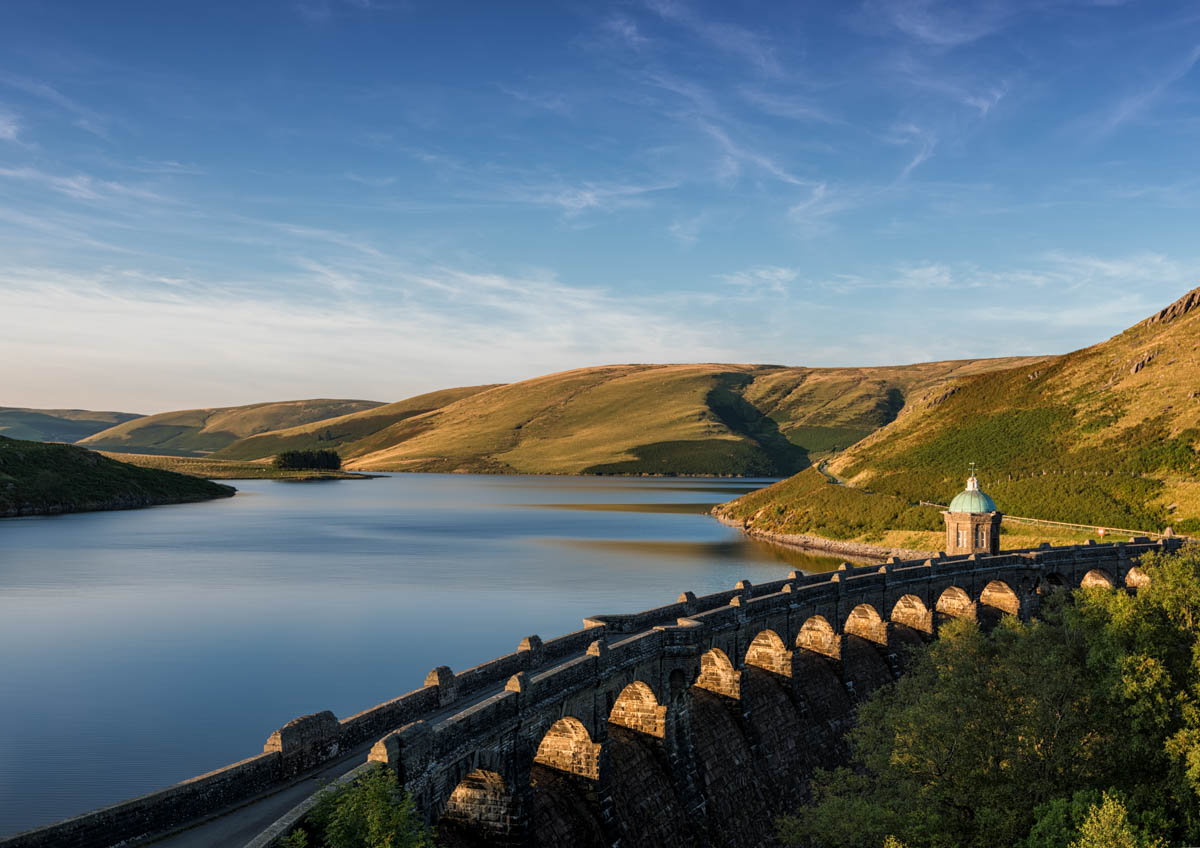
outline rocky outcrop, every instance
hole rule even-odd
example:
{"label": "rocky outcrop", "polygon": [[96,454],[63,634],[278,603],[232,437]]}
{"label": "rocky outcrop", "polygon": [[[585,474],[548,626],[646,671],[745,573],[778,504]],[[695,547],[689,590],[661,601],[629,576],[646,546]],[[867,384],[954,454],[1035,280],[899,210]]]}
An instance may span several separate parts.
{"label": "rocky outcrop", "polygon": [[1144,320],[1140,326],[1151,326],[1169,323],[1185,315],[1200,305],[1200,287],[1191,291],[1159,312]]}

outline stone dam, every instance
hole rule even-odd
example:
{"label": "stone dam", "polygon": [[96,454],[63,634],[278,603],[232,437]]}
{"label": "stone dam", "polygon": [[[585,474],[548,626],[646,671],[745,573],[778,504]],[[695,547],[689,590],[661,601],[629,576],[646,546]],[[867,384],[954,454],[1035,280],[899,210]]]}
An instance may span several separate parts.
{"label": "stone dam", "polygon": [[[773,819],[802,804],[812,769],[838,763],[844,756],[842,733],[853,721],[857,702],[902,673],[908,648],[932,637],[946,617],[967,617],[990,623],[1006,612],[1027,620],[1037,614],[1041,596],[1050,586],[1136,589],[1148,580],[1137,564],[1145,552],[1177,549],[1182,541],[1135,539],[1129,542],[1034,549],[853,567],[754,585],[698,597],[686,591],[672,604],[629,615],[600,615],[585,619],[583,629],[548,641],[530,635],[511,653],[457,674],[447,667],[436,667],[417,690],[342,720],[327,711],[295,719],[271,735],[261,754],[157,792],[1,840],[0,848],[100,848],[133,845],[234,810],[237,816],[331,763],[344,762],[339,780],[350,780],[378,762],[394,769],[445,846],[559,846],[640,848],[644,846],[763,846],[773,844]],[[312,806],[310,797],[251,840],[246,848],[271,848]]]}

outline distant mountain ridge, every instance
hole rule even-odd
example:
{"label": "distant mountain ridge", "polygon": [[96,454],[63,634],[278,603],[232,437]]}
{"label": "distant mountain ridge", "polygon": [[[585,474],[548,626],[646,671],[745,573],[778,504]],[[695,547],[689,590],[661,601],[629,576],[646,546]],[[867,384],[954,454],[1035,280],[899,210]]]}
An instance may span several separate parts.
{"label": "distant mountain ridge", "polygon": [[110,411],[95,411],[76,409],[42,409],[7,407],[0,407],[0,435],[15,439],[51,442],[75,442],[116,425],[142,417],[138,414]]}
{"label": "distant mountain ridge", "polygon": [[285,449],[336,447],[349,469],[380,471],[448,471],[489,473],[771,475],[791,473],[836,447],[845,447],[893,419],[910,394],[919,393],[954,376],[1044,360],[1040,357],[929,363],[895,367],[828,369],[741,364],[615,365],[572,370],[510,384],[445,390],[339,418],[242,439],[213,454],[213,458],[259,459]]}
{"label": "distant mountain ridge", "polygon": [[[907,405],[897,419],[830,460],[829,469],[863,493],[909,505],[922,500],[944,503],[961,488],[970,462],[978,463],[980,482],[1003,511],[1013,515],[1155,531],[1171,525],[1181,532],[1200,533],[1200,308],[1200,289],[1195,290],[1105,342],[1032,365],[1026,364],[959,379],[931,389]],[[768,532],[810,533],[829,511],[830,494],[807,484],[780,486],[730,504],[726,515]],[[914,531],[929,519],[910,511]]]}
{"label": "distant mountain ridge", "polygon": [[242,406],[174,411],[145,416],[120,423],[81,439],[78,443],[90,448],[116,452],[161,454],[194,457],[207,455],[247,436],[366,410],[383,405],[376,401],[333,399],[310,399],[252,404]]}
{"label": "distant mountain ridge", "polygon": [[286,450],[336,449],[348,456],[344,447],[360,442],[400,421],[435,410],[466,397],[495,387],[495,384],[448,389],[424,394],[393,403],[380,405],[334,417],[325,418],[291,427],[274,429],[237,440],[212,454],[215,459],[249,460],[265,458]]}

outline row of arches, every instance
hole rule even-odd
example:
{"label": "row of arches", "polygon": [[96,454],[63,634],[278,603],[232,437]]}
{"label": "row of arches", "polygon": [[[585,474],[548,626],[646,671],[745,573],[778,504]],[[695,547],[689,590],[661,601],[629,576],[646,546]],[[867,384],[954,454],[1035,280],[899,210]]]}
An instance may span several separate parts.
{"label": "row of arches", "polygon": [[[898,630],[910,631],[910,638],[934,633],[938,621],[951,617],[979,618],[990,613],[1021,615],[1021,599],[1006,582],[996,580],[985,585],[976,598],[959,586],[946,587],[930,605],[917,594],[905,594],[895,601],[886,619],[873,604],[863,603],[850,610],[838,630],[825,616],[813,615],[803,622],[791,644],[774,629],[764,628],[746,645],[739,666],[727,651],[714,646],[699,657],[699,667],[688,675],[677,669],[661,695],[666,700],[689,686],[735,700],[741,699],[744,669],[762,669],[780,678],[791,678],[795,667],[803,677],[812,664],[833,670],[831,680],[840,679],[839,665],[823,662],[820,657],[842,661],[848,638],[869,654],[875,654],[865,643],[886,647]],[[602,725],[594,736],[585,720],[569,715],[558,718],[545,729],[533,753],[533,769],[548,769],[534,783],[550,780],[579,780],[593,784],[601,781],[615,736],[632,731],[636,735],[669,746],[668,707],[649,684],[637,679],[623,687],[608,710],[606,733]],[[483,763],[460,779],[450,795],[442,817],[442,823],[469,823],[472,830],[492,833],[489,842],[504,842],[504,833],[511,833],[519,781],[498,765],[491,769]],[[1085,588],[1116,588],[1120,583],[1104,570],[1096,569],[1087,572],[1079,583]],[[1122,582],[1131,589],[1145,585],[1149,580],[1136,566],[1127,572]],[[1064,584],[1061,577],[1050,574],[1039,591]],[[852,700],[857,698],[848,673],[843,680]]]}

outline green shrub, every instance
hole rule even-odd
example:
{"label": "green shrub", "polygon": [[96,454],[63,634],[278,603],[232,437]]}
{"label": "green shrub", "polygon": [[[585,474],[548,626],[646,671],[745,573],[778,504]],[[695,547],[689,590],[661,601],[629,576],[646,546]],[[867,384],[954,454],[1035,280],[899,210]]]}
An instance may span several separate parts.
{"label": "green shrub", "polygon": [[403,793],[394,772],[380,764],[348,786],[326,791],[301,825],[281,843],[284,848],[434,848],[433,833],[420,819],[409,796]]}

